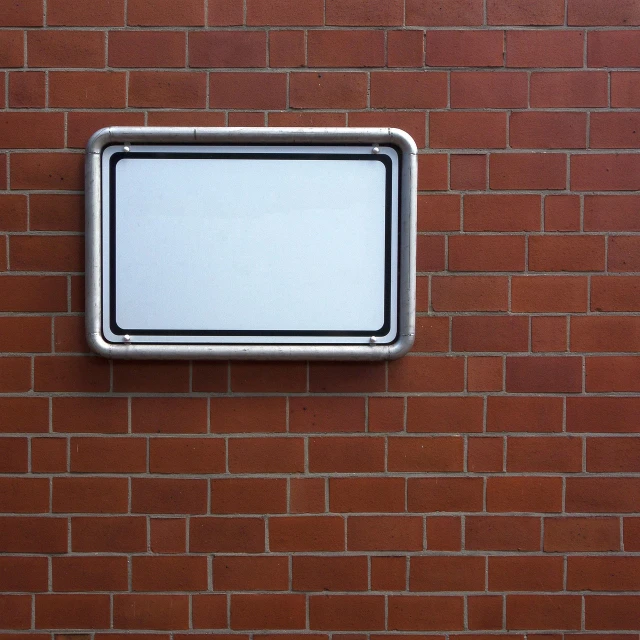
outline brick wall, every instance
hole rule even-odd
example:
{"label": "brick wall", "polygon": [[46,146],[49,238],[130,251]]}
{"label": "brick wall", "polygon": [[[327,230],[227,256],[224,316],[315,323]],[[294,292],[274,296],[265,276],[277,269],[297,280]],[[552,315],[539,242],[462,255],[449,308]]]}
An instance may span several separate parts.
{"label": "brick wall", "polygon": [[[640,2],[633,0],[387,0],[43,0],[0,0],[0,499],[0,640],[47,640],[52,633],[95,633],[95,640],[116,640],[130,630],[156,640],[220,636],[316,639],[417,638],[495,637],[559,639],[565,632],[585,638],[637,640],[640,621],[640,356],[640,160]],[[412,355],[391,364],[316,363],[115,363],[89,356],[83,336],[83,147],[93,130],[109,124],[398,126],[412,133],[420,149],[417,340]]]}

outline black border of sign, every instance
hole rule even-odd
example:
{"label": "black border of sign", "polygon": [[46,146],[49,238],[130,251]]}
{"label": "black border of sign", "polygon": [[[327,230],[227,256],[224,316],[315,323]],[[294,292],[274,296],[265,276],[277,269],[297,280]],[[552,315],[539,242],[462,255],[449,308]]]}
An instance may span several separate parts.
{"label": "black border of sign", "polygon": [[[110,329],[114,335],[169,336],[302,336],[306,337],[325,336],[363,337],[370,336],[383,336],[388,333],[390,326],[391,294],[392,200],[392,159],[385,154],[295,153],[241,153],[237,152],[223,153],[202,153],[138,152],[117,152],[111,156],[109,164],[109,191],[110,195],[109,210],[109,263],[110,280],[109,287]],[[227,160],[242,159],[329,160],[361,160],[382,162],[386,170],[385,197],[385,272],[384,295],[384,323],[378,330],[361,331],[343,330],[316,330],[312,331],[290,330],[243,330],[175,330],[123,329],[116,323],[116,249],[115,245],[116,227],[116,168],[118,161],[125,159],[223,159]],[[401,162],[401,153],[394,148],[398,155],[399,169]]]}

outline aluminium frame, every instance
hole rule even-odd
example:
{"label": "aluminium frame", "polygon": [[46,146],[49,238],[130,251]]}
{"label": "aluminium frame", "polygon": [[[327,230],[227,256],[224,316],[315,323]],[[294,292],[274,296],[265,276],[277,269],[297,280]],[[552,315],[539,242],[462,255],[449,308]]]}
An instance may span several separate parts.
{"label": "aluminium frame", "polygon": [[[417,201],[417,149],[412,137],[400,129],[386,128],[288,128],[108,127],[98,131],[89,139],[86,149],[85,177],[86,251],[86,338],[93,352],[108,358],[131,359],[208,359],[290,360],[379,360],[396,359],[406,354],[413,344],[415,335],[415,296]],[[336,144],[395,145],[400,152],[401,173],[399,183],[400,209],[399,213],[398,338],[391,344],[245,344],[210,344],[144,343],[118,344],[107,342],[102,331],[102,152],[107,146],[115,144],[191,144],[317,144],[329,145]]]}

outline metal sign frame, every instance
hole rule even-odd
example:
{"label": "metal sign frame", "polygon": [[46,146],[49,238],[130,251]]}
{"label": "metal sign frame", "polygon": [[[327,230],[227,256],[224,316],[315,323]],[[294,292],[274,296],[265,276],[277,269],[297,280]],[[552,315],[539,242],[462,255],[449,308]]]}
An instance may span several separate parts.
{"label": "metal sign frame", "polygon": [[[89,345],[96,353],[109,358],[140,359],[201,359],[306,360],[380,360],[397,358],[407,353],[413,344],[415,329],[415,279],[417,172],[417,150],[413,139],[402,130],[383,128],[352,129],[342,128],[186,128],[109,127],[96,132],[87,145],[85,173],[86,223],[86,334]],[[393,147],[398,157],[398,184],[397,239],[397,266],[397,302],[395,306],[397,329],[395,340],[387,344],[378,343],[375,334],[364,344],[339,342],[309,343],[217,342],[213,336],[195,341],[187,336],[165,343],[161,334],[142,342],[126,334],[117,342],[105,327],[104,307],[109,295],[103,278],[105,237],[103,232],[110,212],[104,210],[108,196],[103,167],[103,156],[108,148],[118,146],[126,152],[140,145],[155,145],[175,148],[193,145],[293,146],[304,147],[350,146],[361,148],[363,152],[377,154],[382,146]]]}

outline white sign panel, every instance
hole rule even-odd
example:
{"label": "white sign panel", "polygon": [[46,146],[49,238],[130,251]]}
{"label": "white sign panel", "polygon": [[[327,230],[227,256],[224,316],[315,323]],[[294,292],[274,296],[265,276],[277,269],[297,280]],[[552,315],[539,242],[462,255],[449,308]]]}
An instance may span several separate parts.
{"label": "white sign panel", "polygon": [[88,272],[95,276],[87,290],[89,344],[108,357],[175,357],[372,358],[393,357],[412,340],[412,287],[413,270],[403,274],[402,260],[411,267],[414,244],[406,217],[411,217],[411,201],[402,208],[402,198],[416,199],[403,191],[403,170],[416,159],[406,147],[407,134],[385,142],[382,130],[363,143],[354,135],[336,145],[315,135],[301,143],[295,134],[265,137],[252,143],[249,136],[257,130],[201,129],[201,142],[193,145],[193,129],[113,129],[97,133],[88,151],[87,194]]}

